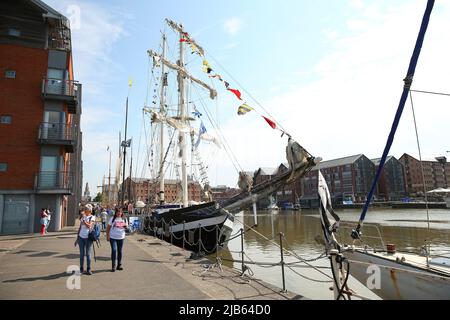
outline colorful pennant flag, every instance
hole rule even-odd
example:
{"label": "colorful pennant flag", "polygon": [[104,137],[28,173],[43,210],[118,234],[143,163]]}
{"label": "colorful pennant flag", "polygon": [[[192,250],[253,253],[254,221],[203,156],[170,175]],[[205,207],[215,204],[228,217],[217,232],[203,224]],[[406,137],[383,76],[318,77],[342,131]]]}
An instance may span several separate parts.
{"label": "colorful pennant flag", "polygon": [[233,92],[239,100],[243,100],[241,98],[241,94],[239,90],[235,89],[226,88],[228,89],[226,90]]}
{"label": "colorful pennant flag", "polygon": [[249,112],[254,109],[247,105],[248,104],[244,104],[240,106],[239,105],[238,111],[238,115],[243,115]]}
{"label": "colorful pennant flag", "polygon": [[199,133],[197,141],[195,144],[195,148],[198,148],[199,145],[201,140],[201,136],[207,132],[207,131],[203,123],[203,122],[202,120],[200,125],[199,132]]}
{"label": "colorful pennant flag", "polygon": [[263,116],[262,116],[269,125],[274,129],[276,129],[276,123],[273,121]]}

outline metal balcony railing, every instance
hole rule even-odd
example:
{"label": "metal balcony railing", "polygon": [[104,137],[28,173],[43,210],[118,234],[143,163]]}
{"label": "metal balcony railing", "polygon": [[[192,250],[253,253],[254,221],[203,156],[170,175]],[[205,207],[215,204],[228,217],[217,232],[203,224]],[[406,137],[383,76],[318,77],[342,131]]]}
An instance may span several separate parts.
{"label": "metal balcony railing", "polygon": [[66,80],[51,78],[44,78],[42,84],[42,94],[45,96],[59,96],[69,98],[78,99],[79,95],[78,90],[79,85],[78,81],[72,80]]}
{"label": "metal balcony railing", "polygon": [[35,179],[35,190],[39,192],[51,191],[65,194],[69,194],[72,192],[73,174],[69,172],[59,171],[41,171],[36,174]]}
{"label": "metal balcony railing", "polygon": [[55,123],[45,122],[40,124],[39,131],[39,140],[53,140],[66,141],[70,142],[76,140],[76,131],[74,126],[63,123]]}
{"label": "metal balcony railing", "polygon": [[74,152],[75,144],[76,146],[77,132],[76,127],[69,125],[65,123],[51,123],[45,122],[40,124],[38,136],[38,142],[42,144],[56,145],[65,146],[67,152],[72,153]]}

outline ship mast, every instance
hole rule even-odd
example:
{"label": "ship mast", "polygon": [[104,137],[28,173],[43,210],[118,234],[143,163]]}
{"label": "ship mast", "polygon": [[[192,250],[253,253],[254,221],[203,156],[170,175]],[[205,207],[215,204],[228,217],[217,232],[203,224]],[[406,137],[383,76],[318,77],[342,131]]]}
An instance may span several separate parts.
{"label": "ship mast", "polygon": [[[162,205],[165,201],[165,193],[164,170],[164,126],[161,121],[160,128],[160,162],[159,175],[160,179],[159,196],[159,201]],[[163,116],[165,113],[165,96],[164,94],[166,81],[165,80],[165,66],[163,63],[161,66],[161,83],[160,106],[160,112]],[[163,35],[162,54],[162,58],[166,58],[165,57],[166,37],[164,33]]]}
{"label": "ship mast", "polygon": [[[178,116],[181,123],[186,125],[188,120],[186,103],[185,102],[185,79],[187,79],[198,84],[210,92],[210,99],[215,99],[217,95],[217,91],[212,88],[202,81],[194,77],[185,70],[184,65],[184,41],[179,41],[179,59],[176,64],[169,61],[162,55],[158,54],[152,50],[148,50],[149,56],[158,57],[163,65],[177,72],[179,97],[178,102],[179,112]],[[180,154],[182,161],[181,165],[182,169],[182,195],[183,207],[188,207],[188,192],[187,169],[187,158],[186,137],[186,133],[179,131],[179,142]],[[180,40],[187,34],[184,31],[182,26],[168,19],[166,21],[173,30],[179,33]],[[190,38],[190,42],[195,44],[198,49],[203,53],[203,49]],[[161,101],[161,114],[165,107]],[[160,174],[162,178],[162,163],[160,166]],[[163,84],[164,86],[164,70],[162,76],[163,78]],[[161,99],[164,99],[164,95],[161,93]],[[160,180],[160,187],[164,181]]]}
{"label": "ship mast", "polygon": [[[179,131],[179,145],[181,157],[182,165],[181,163],[182,171],[182,197],[183,207],[188,207],[188,192],[187,169],[187,163],[186,140],[186,133]],[[185,93],[184,78],[183,74],[178,70],[179,102],[179,114],[181,123],[186,123],[186,109],[184,93]],[[184,69],[184,46],[183,42],[179,42],[179,60],[177,64],[180,68]],[[179,35],[181,40],[183,37],[183,30],[180,25]]]}

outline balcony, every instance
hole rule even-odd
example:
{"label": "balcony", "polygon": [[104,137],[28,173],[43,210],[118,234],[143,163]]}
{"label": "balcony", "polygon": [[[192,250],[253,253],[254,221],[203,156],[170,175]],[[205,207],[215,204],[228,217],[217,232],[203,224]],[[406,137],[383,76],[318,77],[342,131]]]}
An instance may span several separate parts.
{"label": "balcony", "polygon": [[44,78],[42,84],[42,95],[44,99],[58,100],[66,102],[68,106],[68,112],[72,114],[77,114],[77,108],[81,101],[81,85],[77,81],[71,80],[66,80],[50,78]]}
{"label": "balcony", "polygon": [[70,195],[72,194],[73,174],[68,172],[58,171],[41,171],[35,175],[35,192],[42,194],[59,194]]}
{"label": "balcony", "polygon": [[66,152],[73,153],[76,144],[77,134],[76,127],[63,123],[49,123],[45,122],[40,124],[38,136],[38,141],[40,144],[59,145],[65,147]]}

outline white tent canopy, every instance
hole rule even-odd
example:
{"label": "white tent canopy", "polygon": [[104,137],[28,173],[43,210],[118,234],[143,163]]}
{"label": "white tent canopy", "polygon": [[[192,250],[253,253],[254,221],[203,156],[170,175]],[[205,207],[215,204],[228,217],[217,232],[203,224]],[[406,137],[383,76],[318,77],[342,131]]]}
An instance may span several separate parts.
{"label": "white tent canopy", "polygon": [[426,192],[429,193],[450,193],[450,188],[444,189],[446,188],[439,188]]}
{"label": "white tent canopy", "polygon": [[135,207],[137,208],[141,208],[145,207],[145,203],[142,201],[138,201],[135,203]]}

